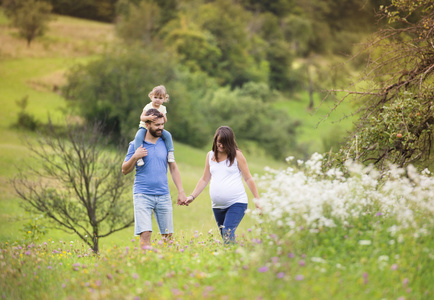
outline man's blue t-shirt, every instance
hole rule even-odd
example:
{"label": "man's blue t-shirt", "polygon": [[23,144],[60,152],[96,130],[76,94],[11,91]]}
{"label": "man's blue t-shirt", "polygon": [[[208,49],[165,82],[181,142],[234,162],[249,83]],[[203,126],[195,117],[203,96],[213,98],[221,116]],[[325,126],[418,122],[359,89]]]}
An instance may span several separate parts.
{"label": "man's blue t-shirt", "polygon": [[[147,150],[147,156],[143,157],[144,162],[143,166],[136,166],[136,171],[133,189],[133,194],[139,194],[139,193],[151,195],[165,195],[169,194],[169,189],[167,175],[167,154],[168,154],[166,146],[162,138],[159,138],[155,144],[149,143],[144,140],[143,145]],[[130,142],[128,152],[125,158],[125,162],[129,160],[135,152],[134,147],[134,141]]]}

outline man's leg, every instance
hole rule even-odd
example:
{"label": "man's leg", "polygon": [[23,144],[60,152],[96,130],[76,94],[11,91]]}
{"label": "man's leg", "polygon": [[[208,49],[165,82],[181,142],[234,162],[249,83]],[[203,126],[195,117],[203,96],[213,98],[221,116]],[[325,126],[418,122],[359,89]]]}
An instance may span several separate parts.
{"label": "man's leg", "polygon": [[172,234],[172,233],[168,234],[162,234],[163,240],[168,241],[172,240],[173,235]]}
{"label": "man's leg", "polygon": [[134,206],[135,230],[135,235],[140,235],[140,247],[151,246],[152,222],[152,210],[154,206],[154,201],[153,196],[142,194],[133,194]]}
{"label": "man's leg", "polygon": [[161,235],[165,238],[170,239],[172,238],[173,230],[173,209],[170,194],[167,195],[157,196],[158,198],[154,211],[155,215],[160,231]]}
{"label": "man's leg", "polygon": [[151,236],[152,232],[150,231],[145,231],[140,234],[140,246],[143,250],[146,246],[147,247],[151,246]]}

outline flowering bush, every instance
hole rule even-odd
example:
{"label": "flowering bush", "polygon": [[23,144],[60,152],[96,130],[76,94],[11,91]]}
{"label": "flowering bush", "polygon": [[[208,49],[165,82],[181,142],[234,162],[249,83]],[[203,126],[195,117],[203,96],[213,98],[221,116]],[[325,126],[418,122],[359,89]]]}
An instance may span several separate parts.
{"label": "flowering bush", "polygon": [[[264,191],[261,197],[261,204],[263,212],[260,221],[271,224],[284,230],[287,235],[306,229],[313,233],[336,227],[350,228],[367,217],[370,221],[372,216],[381,218],[388,227],[384,229],[394,233],[400,230],[412,228],[415,234],[427,234],[434,224],[434,178],[430,177],[430,172],[426,170],[420,174],[411,165],[404,170],[391,165],[389,172],[382,175],[374,168],[370,166],[366,167],[353,162],[347,162],[342,170],[336,168],[323,171],[322,166],[323,156],[315,153],[309,161],[297,161],[298,168],[289,167],[285,170],[280,171],[267,169],[267,174],[257,179],[259,185]],[[288,161],[294,160],[291,156]]]}

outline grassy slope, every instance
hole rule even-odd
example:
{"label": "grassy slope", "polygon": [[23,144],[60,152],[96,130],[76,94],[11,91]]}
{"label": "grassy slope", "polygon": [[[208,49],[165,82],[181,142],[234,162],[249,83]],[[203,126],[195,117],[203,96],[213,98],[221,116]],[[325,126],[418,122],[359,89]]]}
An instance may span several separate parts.
{"label": "grassy slope", "polygon": [[275,103],[275,107],[288,112],[291,117],[299,121],[301,125],[297,128],[298,142],[304,145],[307,150],[307,153],[311,154],[315,152],[322,153],[330,151],[330,146],[333,145],[333,151],[337,151],[337,144],[343,141],[348,131],[352,128],[353,122],[353,118],[347,116],[348,112],[353,110],[350,103],[344,102],[335,110],[331,114],[330,112],[334,107],[335,103],[331,99],[321,103],[322,100],[319,94],[315,94],[314,98],[315,106],[312,110],[307,109],[309,101],[307,91],[297,95],[290,101],[282,101]]}
{"label": "grassy slope", "polygon": [[[19,237],[21,229],[29,216],[20,207],[20,202],[9,181],[16,173],[16,166],[24,166],[28,154],[21,144],[21,138],[31,139],[33,135],[10,128],[16,119],[19,108],[14,102],[28,95],[29,104],[27,109],[41,121],[46,121],[49,114],[55,121],[61,121],[64,117],[62,111],[66,106],[65,100],[53,91],[53,87],[61,85],[64,81],[63,75],[66,70],[77,63],[84,63],[96,57],[114,39],[112,25],[59,16],[50,24],[50,28],[46,36],[36,39],[28,49],[25,41],[17,38],[15,30],[6,27],[6,20],[0,11],[0,97],[1,112],[0,125],[0,190],[0,241],[13,240]],[[215,231],[216,227],[210,207],[210,200],[207,189],[191,207],[174,207],[174,220],[177,230],[190,234],[196,230],[200,232],[207,232],[211,229]],[[319,119],[318,114],[323,114],[328,110],[324,105],[316,115],[306,111],[307,99],[276,104],[279,108],[287,110],[290,114],[302,120],[304,126],[300,131],[302,141],[308,143],[312,152],[320,151],[322,143],[317,138],[333,130],[325,123],[315,130],[315,126]],[[177,160],[182,176],[184,187],[187,193],[191,192],[202,173],[207,150],[196,149],[176,142]],[[279,168],[283,165],[268,158],[259,150],[246,154],[252,174],[262,173],[265,166]],[[133,229],[127,229],[103,240],[102,247],[115,243],[127,243],[133,234]],[[49,237],[56,239],[77,239],[60,231],[49,231]],[[242,233],[253,224],[251,219],[247,218],[241,224],[238,233]],[[171,182],[172,197],[176,197],[174,186]],[[129,174],[132,180],[133,174]]]}

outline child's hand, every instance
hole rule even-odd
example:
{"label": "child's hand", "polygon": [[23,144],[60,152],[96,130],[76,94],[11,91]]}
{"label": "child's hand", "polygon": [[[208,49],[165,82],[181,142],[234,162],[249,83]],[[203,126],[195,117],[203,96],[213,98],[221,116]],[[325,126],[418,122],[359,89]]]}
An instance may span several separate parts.
{"label": "child's hand", "polygon": [[150,116],[146,116],[147,120],[150,121],[154,121],[157,117],[158,116],[151,115]]}

